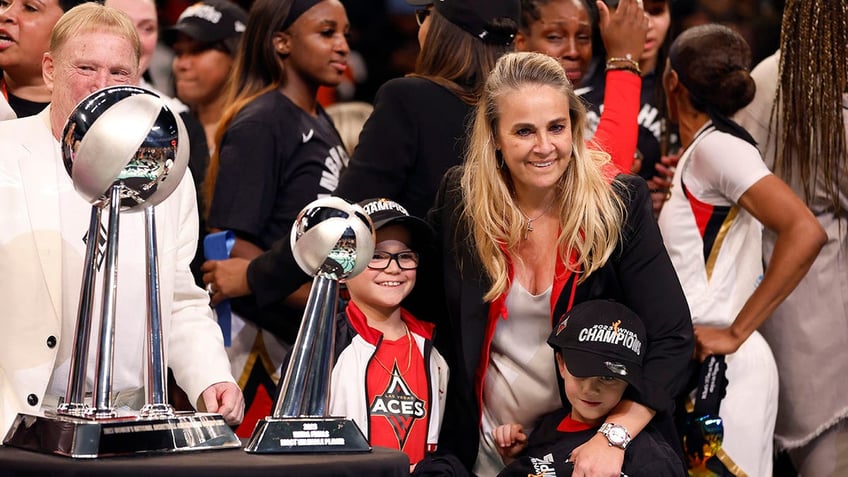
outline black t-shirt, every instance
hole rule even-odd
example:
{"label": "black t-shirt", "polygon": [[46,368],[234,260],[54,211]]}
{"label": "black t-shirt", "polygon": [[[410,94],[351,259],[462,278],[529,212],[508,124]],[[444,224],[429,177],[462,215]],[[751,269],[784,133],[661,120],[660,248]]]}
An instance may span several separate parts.
{"label": "black t-shirt", "polygon": [[[640,176],[647,180],[656,175],[655,165],[659,162],[661,155],[662,115],[657,105],[657,86],[658,76],[652,72],[642,77],[642,83],[640,99],[640,110],[638,114],[638,125],[637,153],[642,156],[642,164],[639,172]],[[593,76],[589,78],[582,90],[581,98],[585,101],[587,108],[587,128],[594,133],[600,119],[604,97],[606,72],[603,68],[599,68]],[[669,150],[674,151],[678,146],[677,134],[671,133],[670,138]]]}
{"label": "black t-shirt", "polygon": [[[570,414],[567,410],[561,409],[544,416],[540,424],[529,437],[527,447],[520,457],[515,460],[500,473],[498,477],[525,477],[529,475],[542,474],[548,477],[557,477],[570,476],[574,466],[564,463],[573,450],[592,438],[597,431],[598,427],[570,432],[558,430],[558,426]],[[622,474],[632,477],[680,477],[686,475],[686,470],[678,455],[658,433],[648,426],[633,439],[627,448],[622,467]]]}
{"label": "black t-shirt", "polygon": [[[220,152],[220,164],[214,194],[207,221],[208,227],[231,231],[266,251],[275,241],[288,246],[288,236],[294,221],[302,208],[315,199],[333,194],[341,173],[348,163],[348,155],[332,121],[319,105],[317,116],[312,116],[299,108],[280,92],[275,89],[258,97],[239,113],[225,132]],[[254,295],[231,300],[233,310],[289,343],[294,343],[303,311],[275,302],[258,305]],[[303,284],[309,279],[293,261],[285,273],[298,276]]]}
{"label": "black t-shirt", "polygon": [[36,115],[42,111],[50,102],[36,102],[27,100],[16,96],[8,92],[8,103],[18,118],[22,118]]}
{"label": "black t-shirt", "polygon": [[221,144],[219,169],[207,225],[212,228],[233,230],[238,236],[253,243],[264,250],[269,248],[274,241],[287,236],[297,215],[305,205],[318,198],[331,195],[338,184],[339,176],[348,163],[348,155],[331,120],[319,105],[317,117],[306,113],[278,91],[274,90],[259,96],[241,111],[226,130]]}

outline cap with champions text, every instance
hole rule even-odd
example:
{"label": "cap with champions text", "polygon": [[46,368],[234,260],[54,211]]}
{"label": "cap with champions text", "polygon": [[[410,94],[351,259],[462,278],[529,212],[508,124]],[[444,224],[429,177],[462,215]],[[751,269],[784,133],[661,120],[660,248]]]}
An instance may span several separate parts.
{"label": "cap with champions text", "polygon": [[172,44],[176,39],[177,33],[182,33],[193,39],[206,43],[213,43],[224,42],[230,50],[230,54],[236,54],[235,47],[238,39],[245,30],[248,16],[247,12],[238,5],[228,0],[204,0],[192,4],[183,11],[176,24],[165,30],[163,37],[168,44]]}
{"label": "cap with champions text", "polygon": [[637,314],[624,305],[610,300],[590,300],[574,306],[557,325],[548,338],[547,343],[562,354],[565,364],[570,374],[577,377],[607,376],[622,379],[639,391],[642,389],[642,367],[647,337],[643,322]]}
{"label": "cap with champions text", "polygon": [[[408,4],[416,6],[424,6],[433,5],[434,9],[452,23],[486,43],[509,45],[514,39],[519,24],[521,11],[520,0],[406,0]],[[515,25],[507,26],[502,23],[501,19],[508,19],[513,21]]]}
{"label": "cap with champions text", "polygon": [[416,249],[427,248],[433,239],[433,230],[425,221],[417,217],[410,215],[405,208],[398,203],[389,199],[383,198],[375,198],[362,201],[358,203],[365,211],[369,216],[374,224],[375,230],[391,225],[401,225],[406,227],[410,232],[412,240]]}

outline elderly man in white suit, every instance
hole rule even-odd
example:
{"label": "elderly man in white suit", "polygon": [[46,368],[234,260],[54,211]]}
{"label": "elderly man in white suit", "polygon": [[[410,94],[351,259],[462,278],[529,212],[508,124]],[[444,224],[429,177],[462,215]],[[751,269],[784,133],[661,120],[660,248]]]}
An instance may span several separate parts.
{"label": "elderly man in white suit", "polygon": [[[81,99],[100,88],[117,84],[135,84],[138,80],[139,41],[134,26],[122,12],[90,2],[67,12],[54,28],[49,52],[43,58],[43,74],[51,93],[51,105],[39,115],[0,123],[0,245],[0,420],[0,437],[5,433],[18,412],[33,413],[56,403],[65,392],[77,312],[90,205],[76,193],[61,160],[59,138],[70,113]],[[197,213],[194,187],[188,172],[174,193],[156,208],[160,275],[160,295],[166,360],[180,385],[198,409],[222,414],[230,425],[242,421],[244,398],[232,377],[220,330],[212,317],[206,293],[194,285],[189,267],[197,242]],[[135,408],[144,404],[144,350],[146,307],[143,214],[131,213],[121,215],[118,265],[116,329],[113,387],[115,403]],[[95,303],[86,389],[92,390],[100,302]],[[95,296],[100,297],[100,282]]]}

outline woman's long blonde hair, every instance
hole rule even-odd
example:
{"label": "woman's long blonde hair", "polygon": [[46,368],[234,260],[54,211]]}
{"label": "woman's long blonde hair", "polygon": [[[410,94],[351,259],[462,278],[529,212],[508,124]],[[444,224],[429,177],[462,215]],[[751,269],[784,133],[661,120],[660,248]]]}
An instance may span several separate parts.
{"label": "woman's long blonde hair", "polygon": [[[497,106],[501,97],[529,85],[545,85],[555,88],[568,98],[573,146],[572,156],[560,182],[558,195],[554,207],[558,213],[561,229],[558,241],[558,256],[573,272],[582,271],[581,281],[605,264],[618,244],[625,212],[623,202],[611,185],[604,167],[610,160],[608,153],[587,150],[583,137],[585,109],[558,62],[547,55],[536,53],[510,53],[501,58],[487,79],[473,122],[461,184],[464,202],[464,214],[469,223],[476,251],[492,284],[483,299],[491,302],[509,288],[508,259],[518,259],[517,250],[525,232],[524,219],[516,204],[510,171],[496,156],[495,138],[499,115]],[[577,251],[577,264],[569,264],[570,251]]]}

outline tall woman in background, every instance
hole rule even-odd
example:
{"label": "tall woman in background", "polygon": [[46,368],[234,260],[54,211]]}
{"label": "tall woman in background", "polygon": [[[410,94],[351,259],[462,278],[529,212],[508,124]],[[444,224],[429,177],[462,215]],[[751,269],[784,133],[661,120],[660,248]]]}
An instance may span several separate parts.
{"label": "tall woman in background", "polygon": [[[769,172],[748,133],[728,117],[752,101],[755,85],[747,70],[751,56],[749,47],[741,36],[725,26],[710,24],[686,29],[673,43],[663,78],[671,119],[678,124],[684,150],[674,175],[672,193],[658,219],[666,246],[687,298],[695,328],[697,358],[702,361],[709,355],[725,355],[729,383],[718,413],[724,422],[723,463],[753,476],[772,475],[772,442],[776,411],[778,375],[771,349],[757,330],[802,279],[827,238],[809,210],[784,182]],[[761,259],[761,231],[765,226],[777,239],[764,274]]]}
{"label": "tall woman in background", "polygon": [[[760,329],[773,349],[780,377],[779,400],[775,439],[778,450],[786,450],[799,473],[805,476],[839,476],[848,474],[848,418],[848,382],[844,378],[848,356],[848,254],[848,147],[848,99],[845,94],[848,81],[848,3],[825,0],[787,0],[784,11],[780,50],[757,66],[752,73],[758,91],[752,103],[736,116],[757,141],[769,168],[801,196],[827,234],[827,242],[806,276]],[[782,243],[774,233],[766,230],[763,237],[763,257],[769,269]]]}
{"label": "tall woman in background", "polygon": [[[349,26],[345,9],[339,0],[258,0],[251,8],[236,63],[230,99],[217,131],[218,152],[212,157],[205,185],[206,202],[209,206],[207,224],[210,230],[232,230],[237,238],[231,252],[233,257],[251,259],[269,248],[276,241],[283,239],[288,243],[288,234],[300,210],[311,201],[333,193],[348,159],[342,140],[316,98],[319,86],[334,86],[342,80],[349,52],[346,36]],[[261,310],[251,296],[232,301],[233,312],[250,323],[234,323],[233,345],[229,350],[235,375],[245,391],[246,400],[252,401],[253,393],[247,386],[259,381],[264,382],[262,412],[249,413],[242,428],[249,433],[253,418],[267,415],[270,410],[269,396],[273,394],[277,373],[288,345],[294,343],[306,298],[283,302],[285,295]],[[210,294],[217,291],[214,285],[209,285]],[[239,370],[242,359],[246,366]]]}

